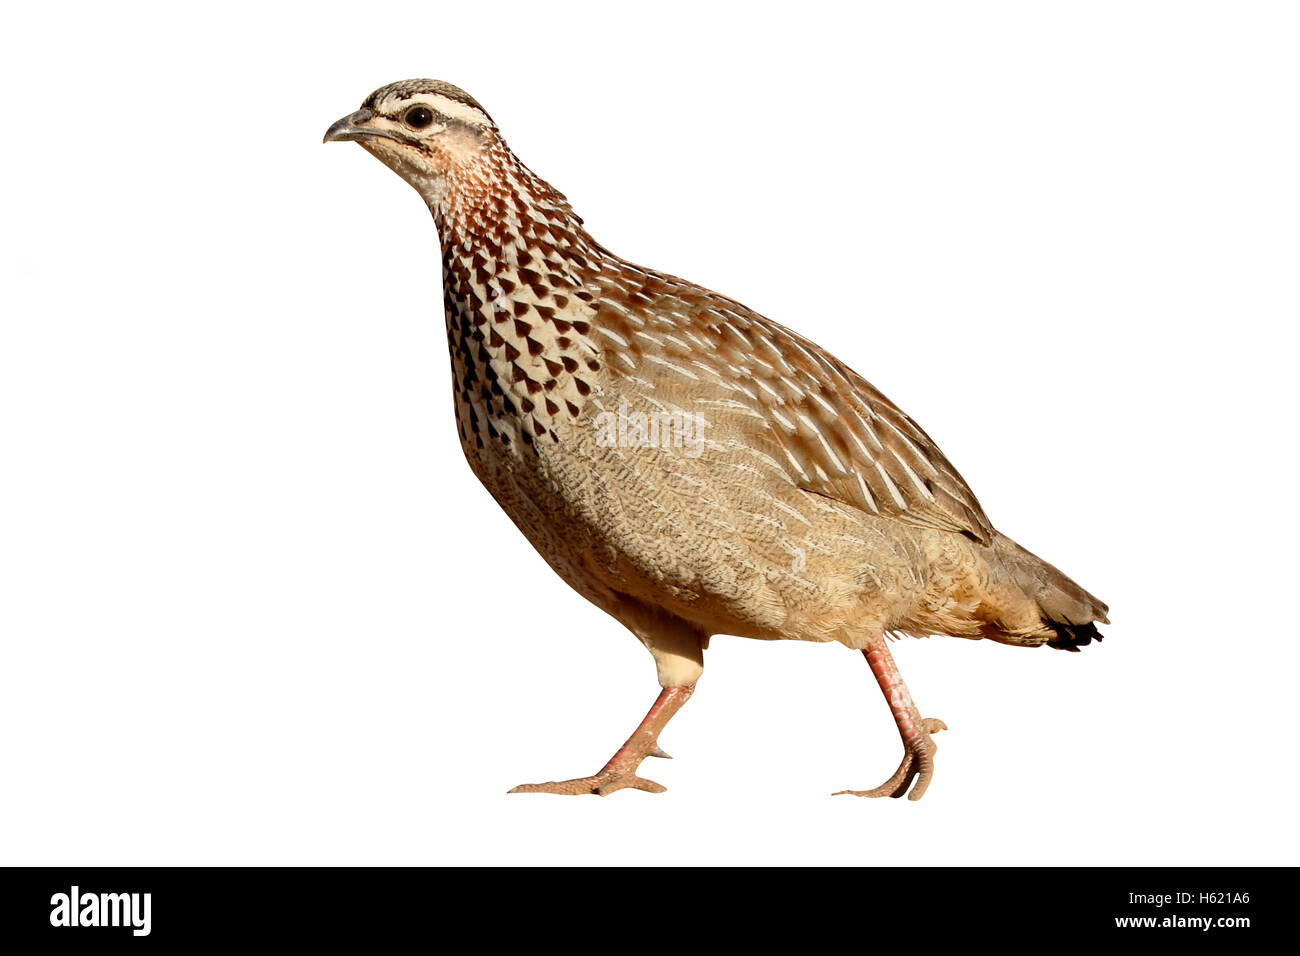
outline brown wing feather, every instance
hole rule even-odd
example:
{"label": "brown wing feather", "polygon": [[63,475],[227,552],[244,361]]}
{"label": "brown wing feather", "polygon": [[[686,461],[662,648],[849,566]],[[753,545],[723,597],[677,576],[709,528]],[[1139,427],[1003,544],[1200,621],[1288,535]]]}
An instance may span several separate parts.
{"label": "brown wing feather", "polygon": [[994,531],[971,489],[925,432],[865,379],[817,345],[739,303],[674,277],[627,266],[622,273],[600,277],[600,321],[628,341],[627,355],[639,366],[648,353],[686,368],[708,366],[741,387],[728,395],[759,414],[739,417],[735,423],[756,446],[776,446],[776,458],[796,485],[871,513],[889,516],[916,525],[961,533],[989,545]]}

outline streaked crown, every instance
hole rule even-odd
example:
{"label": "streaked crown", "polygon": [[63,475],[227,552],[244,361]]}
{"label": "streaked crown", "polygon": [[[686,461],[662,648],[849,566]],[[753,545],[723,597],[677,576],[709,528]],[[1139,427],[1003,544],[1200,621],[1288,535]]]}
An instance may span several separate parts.
{"label": "streaked crown", "polygon": [[424,107],[430,111],[433,123],[446,125],[457,123],[479,128],[496,129],[495,123],[483,107],[470,95],[452,84],[433,79],[410,79],[389,84],[372,92],[362,104],[362,109],[393,119],[408,116],[414,107]]}

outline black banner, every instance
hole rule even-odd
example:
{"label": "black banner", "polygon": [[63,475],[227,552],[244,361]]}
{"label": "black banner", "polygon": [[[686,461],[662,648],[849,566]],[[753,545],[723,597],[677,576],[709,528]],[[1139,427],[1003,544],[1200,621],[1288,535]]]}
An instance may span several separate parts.
{"label": "black banner", "polygon": [[1197,938],[1232,947],[1263,934],[1289,933],[1291,869],[974,869],[848,868],[816,870],[618,869],[598,874],[576,867],[550,871],[533,869],[36,868],[4,870],[0,909],[0,940],[36,943],[131,947],[276,941],[384,944],[423,939],[431,944],[450,943],[449,933],[480,946],[513,941],[539,946],[606,945],[612,933],[644,939],[698,934],[733,945],[801,933],[810,946],[849,934],[865,943],[901,934],[921,942],[935,933],[987,940],[1126,938],[1147,946],[1155,940],[1181,946]]}

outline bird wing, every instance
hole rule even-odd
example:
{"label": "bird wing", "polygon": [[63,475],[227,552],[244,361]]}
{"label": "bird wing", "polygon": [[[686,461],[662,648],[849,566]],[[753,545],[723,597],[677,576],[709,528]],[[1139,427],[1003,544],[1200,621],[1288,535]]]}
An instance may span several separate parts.
{"label": "bird wing", "polygon": [[683,393],[699,393],[708,381],[724,386],[728,403],[744,406],[744,413],[728,418],[728,427],[742,440],[767,450],[793,483],[805,490],[914,525],[960,533],[987,545],[993,541],[993,528],[971,489],[929,436],[908,416],[856,372],[817,345],[735,301],[679,279],[630,266],[621,274],[604,280],[599,321],[625,342],[623,363],[671,378],[696,377],[698,385],[682,384]]}

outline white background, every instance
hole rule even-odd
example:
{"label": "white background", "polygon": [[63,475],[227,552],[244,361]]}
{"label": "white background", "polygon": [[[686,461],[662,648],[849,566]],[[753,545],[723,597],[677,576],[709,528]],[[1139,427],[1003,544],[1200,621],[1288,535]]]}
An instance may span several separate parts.
{"label": "white background", "polygon": [[[438,863],[1295,864],[1296,523],[1293,436],[1300,162],[1295,7],[1268,3],[643,4],[422,4],[10,5],[4,13],[0,393],[0,862],[32,864]],[[839,647],[715,638],[696,696],[663,736],[675,758],[642,768],[670,791],[578,799],[504,795],[512,784],[595,772],[658,692],[651,661],[636,641],[556,579],[469,473],[453,431],[435,231],[415,193],[355,145],[320,145],[323,130],[381,84],[413,75],[449,79],[482,100],[524,161],[567,193],[597,238],[630,259],[699,281],[798,329],[845,359],[913,415],[959,466],[997,525],[1111,604],[1106,642],[1077,655],[942,639],[897,644],[894,653],[924,713],[946,719],[933,786],[920,804],[828,796],[886,779],[901,750],[888,711],[861,657]]]}

